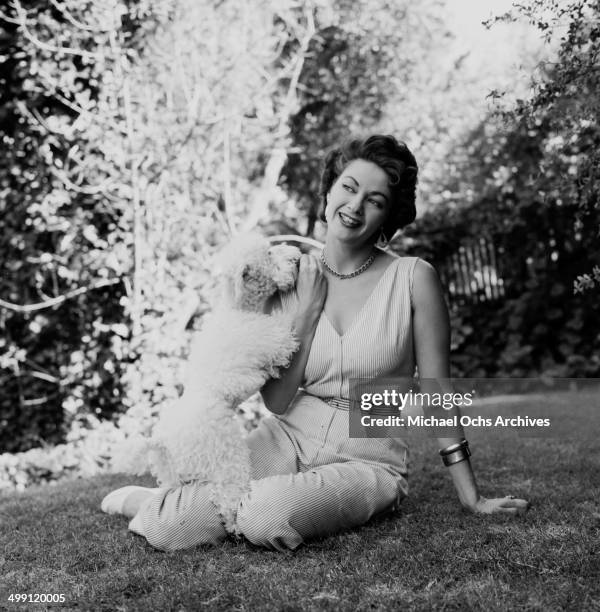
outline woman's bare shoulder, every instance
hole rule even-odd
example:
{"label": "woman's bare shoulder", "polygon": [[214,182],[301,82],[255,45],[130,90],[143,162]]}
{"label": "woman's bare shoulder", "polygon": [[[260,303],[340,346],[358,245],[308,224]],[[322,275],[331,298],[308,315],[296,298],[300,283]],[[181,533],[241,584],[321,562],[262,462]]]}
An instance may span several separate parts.
{"label": "woman's bare shoulder", "polygon": [[425,280],[425,282],[433,276],[437,276],[437,272],[434,266],[429,262],[417,256],[415,264],[415,276],[419,276],[423,280]]}
{"label": "woman's bare shoulder", "polygon": [[433,265],[427,261],[417,256],[405,255],[401,255],[386,253],[386,255],[392,264],[392,260],[396,260],[400,266],[405,266],[410,270],[411,281],[422,283],[426,283],[430,281],[432,277],[436,277],[437,273]]}
{"label": "woman's bare shoulder", "polygon": [[436,300],[443,294],[439,276],[434,266],[427,261],[418,257],[415,263],[411,287],[411,297],[414,304],[431,302],[432,298]]}

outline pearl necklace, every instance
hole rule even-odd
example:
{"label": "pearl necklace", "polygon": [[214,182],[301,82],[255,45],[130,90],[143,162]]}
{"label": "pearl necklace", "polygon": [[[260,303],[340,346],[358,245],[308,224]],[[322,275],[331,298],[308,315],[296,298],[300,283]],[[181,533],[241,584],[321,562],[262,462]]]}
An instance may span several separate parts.
{"label": "pearl necklace", "polygon": [[370,267],[374,260],[376,254],[374,250],[366,261],[357,269],[352,272],[347,274],[343,274],[338,272],[329,266],[325,258],[325,249],[323,249],[320,255],[320,259],[327,271],[337,277],[341,279],[346,279],[354,277],[361,274]]}

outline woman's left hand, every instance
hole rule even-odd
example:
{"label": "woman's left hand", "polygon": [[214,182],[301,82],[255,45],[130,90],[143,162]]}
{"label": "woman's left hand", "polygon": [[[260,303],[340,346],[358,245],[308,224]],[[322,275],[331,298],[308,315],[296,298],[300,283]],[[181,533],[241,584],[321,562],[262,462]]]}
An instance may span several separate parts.
{"label": "woman's left hand", "polygon": [[490,499],[480,496],[476,503],[468,508],[474,513],[479,514],[495,514],[518,515],[524,514],[529,509],[529,502],[525,500],[516,498],[512,495],[501,498],[494,498]]}

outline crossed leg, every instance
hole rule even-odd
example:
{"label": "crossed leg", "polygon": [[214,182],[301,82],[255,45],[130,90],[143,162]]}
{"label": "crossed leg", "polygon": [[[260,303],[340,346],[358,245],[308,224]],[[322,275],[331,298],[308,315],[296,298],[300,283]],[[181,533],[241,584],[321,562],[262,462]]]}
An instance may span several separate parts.
{"label": "crossed leg", "polygon": [[402,493],[397,480],[384,466],[356,461],[322,465],[302,473],[272,476],[251,482],[251,491],[241,500],[236,520],[240,530],[251,543],[278,550],[295,549],[308,539],[331,534],[366,523],[371,517],[394,508]]}
{"label": "crossed leg", "polygon": [[[252,478],[249,492],[241,499],[237,515],[237,525],[241,533],[252,543],[278,550],[295,549],[309,538],[330,534],[366,523],[373,516],[390,509],[395,505],[402,493],[397,477],[381,464],[352,461],[333,463],[299,471],[297,454],[292,440],[274,419],[266,419],[247,437],[250,451]],[[193,482],[173,489],[162,489],[143,500],[132,522],[138,528],[133,530],[145,536],[149,543],[158,549],[171,551],[206,544],[218,544],[228,536],[217,510],[209,499],[209,484],[204,482]]]}

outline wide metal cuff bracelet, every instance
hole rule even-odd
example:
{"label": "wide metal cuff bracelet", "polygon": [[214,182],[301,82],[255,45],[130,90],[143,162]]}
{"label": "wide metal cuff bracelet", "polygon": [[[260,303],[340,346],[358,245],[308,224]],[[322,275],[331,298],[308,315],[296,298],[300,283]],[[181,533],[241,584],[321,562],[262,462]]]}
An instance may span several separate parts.
{"label": "wide metal cuff bracelet", "polygon": [[455,464],[468,459],[472,455],[467,445],[466,447],[459,448],[454,451],[442,456],[442,459],[445,466],[449,466]]}
{"label": "wide metal cuff bracelet", "polygon": [[451,445],[443,449],[439,450],[439,453],[442,457],[448,455],[457,451],[468,447],[468,441],[464,438],[459,442]]}

